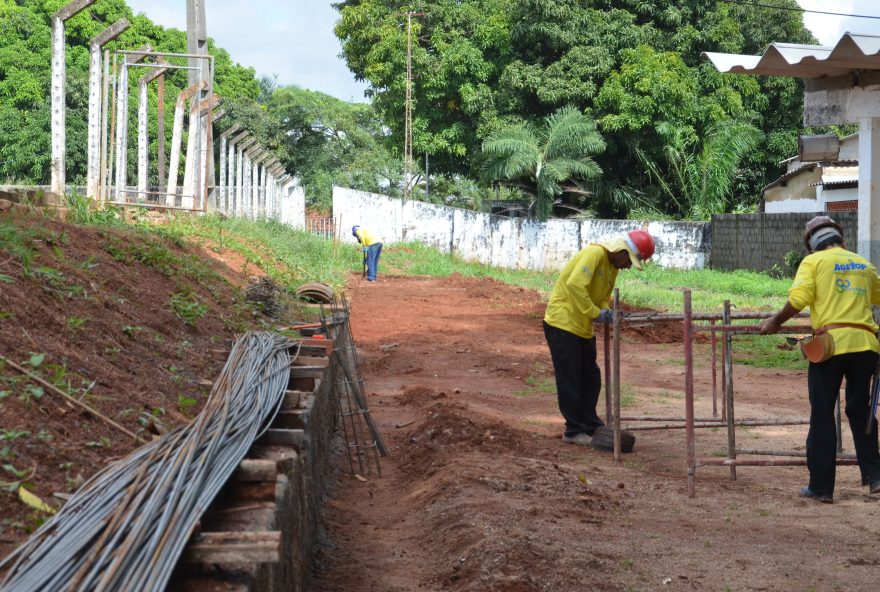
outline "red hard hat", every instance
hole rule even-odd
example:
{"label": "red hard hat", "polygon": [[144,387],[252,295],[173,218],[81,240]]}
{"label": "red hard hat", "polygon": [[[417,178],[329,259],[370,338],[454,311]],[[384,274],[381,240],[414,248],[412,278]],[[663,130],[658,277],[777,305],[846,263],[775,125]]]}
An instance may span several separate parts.
{"label": "red hard hat", "polygon": [[640,229],[629,231],[628,236],[634,247],[637,249],[640,260],[645,261],[651,258],[655,251],[655,243],[653,238],[647,231]]}

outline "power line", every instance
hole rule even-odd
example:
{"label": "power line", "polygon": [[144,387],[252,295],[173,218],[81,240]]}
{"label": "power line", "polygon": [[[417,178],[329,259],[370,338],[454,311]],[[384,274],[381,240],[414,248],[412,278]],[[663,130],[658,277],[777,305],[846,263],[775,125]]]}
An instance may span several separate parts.
{"label": "power line", "polygon": [[718,0],[726,3],[757,7],[762,8],[770,8],[780,10],[784,10],[825,15],[845,17],[855,18],[874,19],[880,20],[880,15],[863,15],[812,10],[799,7],[793,7],[772,5],[754,2],[749,2],[742,0]]}

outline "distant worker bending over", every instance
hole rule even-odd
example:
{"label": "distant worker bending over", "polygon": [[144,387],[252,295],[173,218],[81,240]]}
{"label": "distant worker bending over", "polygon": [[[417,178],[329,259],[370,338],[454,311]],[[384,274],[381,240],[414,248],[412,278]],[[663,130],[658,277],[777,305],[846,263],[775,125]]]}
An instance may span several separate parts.
{"label": "distant worker bending over", "polygon": [[[880,493],[880,459],[877,424],[869,409],[870,384],[880,350],[876,332],[878,328],[873,319],[872,304],[880,304],[880,279],[874,266],[867,259],[845,249],[841,226],[828,216],[816,216],[807,223],[803,239],[808,253],[799,266],[785,306],[772,317],[762,321],[760,328],[762,334],[776,333],[782,324],[808,306],[810,310],[810,320],[815,336],[825,335],[826,345],[820,348],[826,359],[808,363],[808,388],[811,411],[806,445],[809,484],[800,489],[800,495],[823,503],[832,503],[835,484],[837,436],[836,432],[835,409],[842,381],[846,378],[845,411],[849,421],[863,482],[872,494]],[[871,424],[870,435],[865,432],[869,420]]]}
{"label": "distant worker bending over", "polygon": [[625,237],[590,244],[577,253],[567,264],[557,280],[546,309],[543,325],[554,368],[559,408],[565,420],[565,428],[562,438],[565,442],[581,445],[589,445],[594,432],[604,424],[597,414],[596,408],[601,388],[601,376],[597,361],[596,340],[593,331],[594,323],[610,322],[612,315],[608,308],[619,270],[633,266],[642,271],[643,265],[654,253],[655,243],[650,234],[643,230],[632,230]]}
{"label": "distant worker bending over", "polygon": [[362,251],[364,255],[364,265],[368,281],[375,281],[377,276],[378,264],[382,249],[382,240],[373,232],[360,226],[356,225],[352,227],[352,234],[358,241],[362,247]]}

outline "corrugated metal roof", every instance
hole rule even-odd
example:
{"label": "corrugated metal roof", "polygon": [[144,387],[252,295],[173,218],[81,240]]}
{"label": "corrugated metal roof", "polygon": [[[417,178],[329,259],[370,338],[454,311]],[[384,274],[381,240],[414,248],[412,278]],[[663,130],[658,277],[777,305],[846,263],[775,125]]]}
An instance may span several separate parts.
{"label": "corrugated metal roof", "polygon": [[825,185],[857,182],[859,179],[859,166],[829,166],[823,168],[821,178],[821,183]]}
{"label": "corrugated metal roof", "polygon": [[834,47],[815,45],[805,45],[782,43],[771,43],[761,56],[707,52],[703,52],[702,56],[710,60],[720,72],[729,73],[761,75],[789,76],[805,78],[816,78],[846,74],[858,69],[880,69],[880,36],[876,35],[858,34],[846,32],[838,41]]}

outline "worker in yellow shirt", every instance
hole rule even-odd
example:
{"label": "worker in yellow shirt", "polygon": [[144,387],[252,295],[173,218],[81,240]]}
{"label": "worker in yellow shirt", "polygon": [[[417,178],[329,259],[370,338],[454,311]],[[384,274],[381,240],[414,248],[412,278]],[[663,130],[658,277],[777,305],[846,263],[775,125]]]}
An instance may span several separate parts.
{"label": "worker in yellow shirt", "polygon": [[592,243],[582,249],[569,261],[561,272],[549,299],[544,318],[543,326],[554,369],[559,408],[565,421],[563,442],[588,446],[596,429],[604,425],[596,411],[601,385],[601,376],[597,361],[596,341],[593,331],[593,323],[611,321],[611,315],[608,306],[619,270],[634,266],[641,271],[644,263],[654,254],[655,246],[653,238],[645,230],[632,230],[624,237],[608,241]]}
{"label": "worker in yellow shirt", "polygon": [[352,235],[357,239],[361,246],[364,254],[364,265],[368,282],[376,281],[377,275],[379,258],[381,254],[383,244],[381,238],[373,232],[358,225],[352,226]]}
{"label": "worker in yellow shirt", "polygon": [[[808,363],[808,390],[811,407],[810,424],[806,442],[809,484],[801,488],[800,495],[823,503],[832,503],[835,484],[837,434],[834,412],[842,380],[846,379],[845,410],[850,426],[863,482],[872,494],[880,493],[880,453],[878,449],[877,423],[869,410],[870,385],[880,349],[876,333],[878,327],[873,320],[872,304],[880,304],[880,279],[875,268],[867,259],[845,249],[841,227],[829,216],[816,216],[806,224],[804,243],[809,253],[801,262],[783,308],[760,324],[760,332],[765,335],[777,332],[782,324],[806,307],[810,308],[810,319],[815,335],[830,334],[824,360]],[[870,435],[866,434],[869,420],[871,424]]]}

